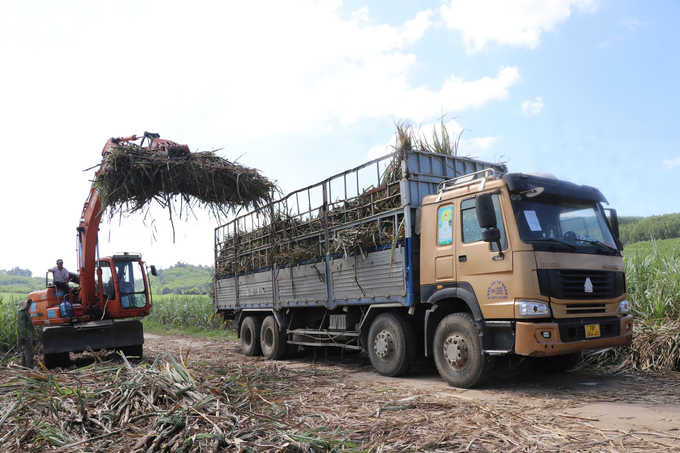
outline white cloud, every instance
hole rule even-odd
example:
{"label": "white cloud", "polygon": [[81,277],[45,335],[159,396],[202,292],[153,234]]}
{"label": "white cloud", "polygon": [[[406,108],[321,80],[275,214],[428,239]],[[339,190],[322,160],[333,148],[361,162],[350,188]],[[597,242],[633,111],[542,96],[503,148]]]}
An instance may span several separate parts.
{"label": "white cloud", "polygon": [[632,31],[638,30],[637,28],[649,25],[651,21],[642,21],[636,17],[624,17],[619,20],[620,25]]}
{"label": "white cloud", "polygon": [[574,9],[583,12],[591,12],[595,10],[597,0],[516,0],[512,1],[502,0],[451,0],[440,7],[441,14],[449,28],[460,31],[466,44],[468,54],[482,50],[491,42],[514,47],[528,47],[533,49],[539,44],[541,35],[545,32],[552,32],[558,24],[567,20]]}
{"label": "white cloud", "polygon": [[474,156],[480,156],[488,150],[495,145],[500,141],[502,137],[498,136],[492,136],[494,137],[489,137],[466,139],[461,141],[461,152],[466,155],[468,154]]}
{"label": "white cloud", "polygon": [[369,11],[368,7],[364,7],[356,11],[351,14],[353,19],[361,21],[369,21]]}
{"label": "white cloud", "polygon": [[676,157],[678,158],[670,159],[663,159],[663,165],[665,170],[670,170],[677,166],[680,166],[680,157]]}
{"label": "white cloud", "polygon": [[[232,159],[247,152],[246,166],[274,168],[273,161],[282,163],[276,176],[294,174],[300,166],[276,147],[276,142],[300,143],[307,139],[321,141],[315,132],[331,133],[366,119],[407,118],[419,123],[439,111],[451,113],[505,99],[520,76],[516,67],[499,68],[497,73],[475,79],[465,79],[446,73],[426,87],[414,83],[410,77],[417,65],[423,65],[417,45],[432,27],[432,10],[419,11],[400,24],[386,24],[374,19],[367,8],[342,12],[338,1],[320,2],[309,0],[242,2],[228,2],[159,0],[106,2],[33,0],[28,2],[0,2],[0,58],[3,63],[3,90],[0,124],[13,133],[4,138],[6,149],[26,150],[26,137],[31,137],[31,158],[42,165],[33,166],[33,178],[72,195],[51,227],[51,237],[65,239],[36,245],[40,250],[25,249],[29,239],[43,236],[40,223],[25,226],[12,249],[0,255],[0,268],[19,266],[41,269],[44,256],[66,256],[72,252],[72,218],[78,220],[93,171],[80,175],[79,170],[98,164],[102,145],[107,138],[151,131],[201,150],[233,145],[222,154]],[[141,247],[131,243],[132,232],[142,220],[126,219],[125,225],[111,226],[112,236],[102,231],[101,238],[114,251],[147,249],[151,239],[147,226],[139,227]],[[153,246],[157,264],[172,264],[179,259],[194,263],[206,261]],[[5,164],[9,168],[24,168],[25,152],[8,153]],[[5,191],[25,186],[18,173],[7,176],[0,185]],[[22,200],[42,198],[46,186],[33,184],[27,187]],[[27,218],[34,214],[21,200],[7,207],[18,217]],[[185,249],[209,258],[213,255],[209,245]],[[156,237],[171,228],[159,227]],[[213,232],[207,221],[199,223],[203,227]]]}
{"label": "white cloud", "polygon": [[525,101],[521,104],[522,114],[536,114],[540,113],[543,107],[543,102],[541,97],[537,97],[534,101],[529,100]]}
{"label": "white cloud", "polygon": [[598,49],[604,49],[616,44],[619,43],[623,42],[623,38],[619,36],[617,36],[603,42],[598,45]]}

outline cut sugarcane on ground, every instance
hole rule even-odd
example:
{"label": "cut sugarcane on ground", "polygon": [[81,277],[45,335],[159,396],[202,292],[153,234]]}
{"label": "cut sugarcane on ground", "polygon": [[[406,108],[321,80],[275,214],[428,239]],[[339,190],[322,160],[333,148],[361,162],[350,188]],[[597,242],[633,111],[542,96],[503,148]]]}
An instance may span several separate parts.
{"label": "cut sugarcane on ground", "polygon": [[679,451],[680,379],[677,373],[600,375],[584,372],[563,376],[535,374],[514,365],[500,366],[488,385],[478,390],[458,390],[443,383],[432,366],[424,364],[403,378],[384,378],[371,371],[369,361],[359,353],[326,361],[309,354],[291,361],[273,362],[240,354],[239,342],[146,334],[146,359],[125,361],[114,354],[103,355],[100,363],[92,353],[77,356],[77,366],[53,372],[27,371],[11,366],[0,369],[0,451],[97,451],[101,452],[206,451],[308,452],[411,451],[521,451],[606,452]]}

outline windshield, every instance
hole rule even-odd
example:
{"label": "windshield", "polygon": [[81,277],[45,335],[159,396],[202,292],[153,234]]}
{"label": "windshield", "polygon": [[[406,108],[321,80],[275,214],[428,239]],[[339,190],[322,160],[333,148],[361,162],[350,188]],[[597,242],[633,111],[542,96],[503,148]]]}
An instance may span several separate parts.
{"label": "windshield", "polygon": [[[521,239],[525,242],[533,244],[535,249],[546,250],[559,247],[569,251],[584,253],[618,253],[618,248],[608,226],[604,213],[600,204],[594,201],[578,200],[560,197],[539,196],[531,198],[513,194],[511,197],[514,211]],[[539,243],[545,245],[536,247]]]}
{"label": "windshield", "polygon": [[115,265],[119,286],[121,305],[124,308],[144,308],[147,304],[145,287],[142,269],[140,262],[136,261],[116,261]]}

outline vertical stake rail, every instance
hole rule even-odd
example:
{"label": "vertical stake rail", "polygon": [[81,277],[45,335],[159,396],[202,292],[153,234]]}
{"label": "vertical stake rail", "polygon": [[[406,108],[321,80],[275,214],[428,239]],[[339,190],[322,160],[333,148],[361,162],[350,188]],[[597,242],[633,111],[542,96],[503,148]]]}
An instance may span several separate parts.
{"label": "vertical stake rail", "polygon": [[234,229],[233,238],[234,246],[233,244],[234,252],[234,278],[235,300],[235,307],[238,307],[240,304],[239,289],[239,275],[240,271],[239,266],[239,255],[238,251],[239,235],[239,230],[238,219],[234,223]]}
{"label": "vertical stake rail", "polygon": [[323,214],[323,221],[324,242],[325,266],[327,289],[327,299],[329,304],[333,301],[332,283],[332,276],[330,266],[330,257],[329,253],[330,249],[330,243],[328,223],[328,198],[327,185],[330,182],[324,182],[322,185],[323,192],[322,193],[323,202],[322,206]]}

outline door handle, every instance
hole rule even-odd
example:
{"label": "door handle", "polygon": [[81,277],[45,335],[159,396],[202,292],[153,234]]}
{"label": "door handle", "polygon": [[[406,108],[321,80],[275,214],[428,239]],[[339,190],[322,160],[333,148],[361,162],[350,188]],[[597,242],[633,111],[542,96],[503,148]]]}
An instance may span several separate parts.
{"label": "door handle", "polygon": [[467,260],[467,256],[465,255],[459,255],[458,257],[458,261],[461,262],[466,262]]}

